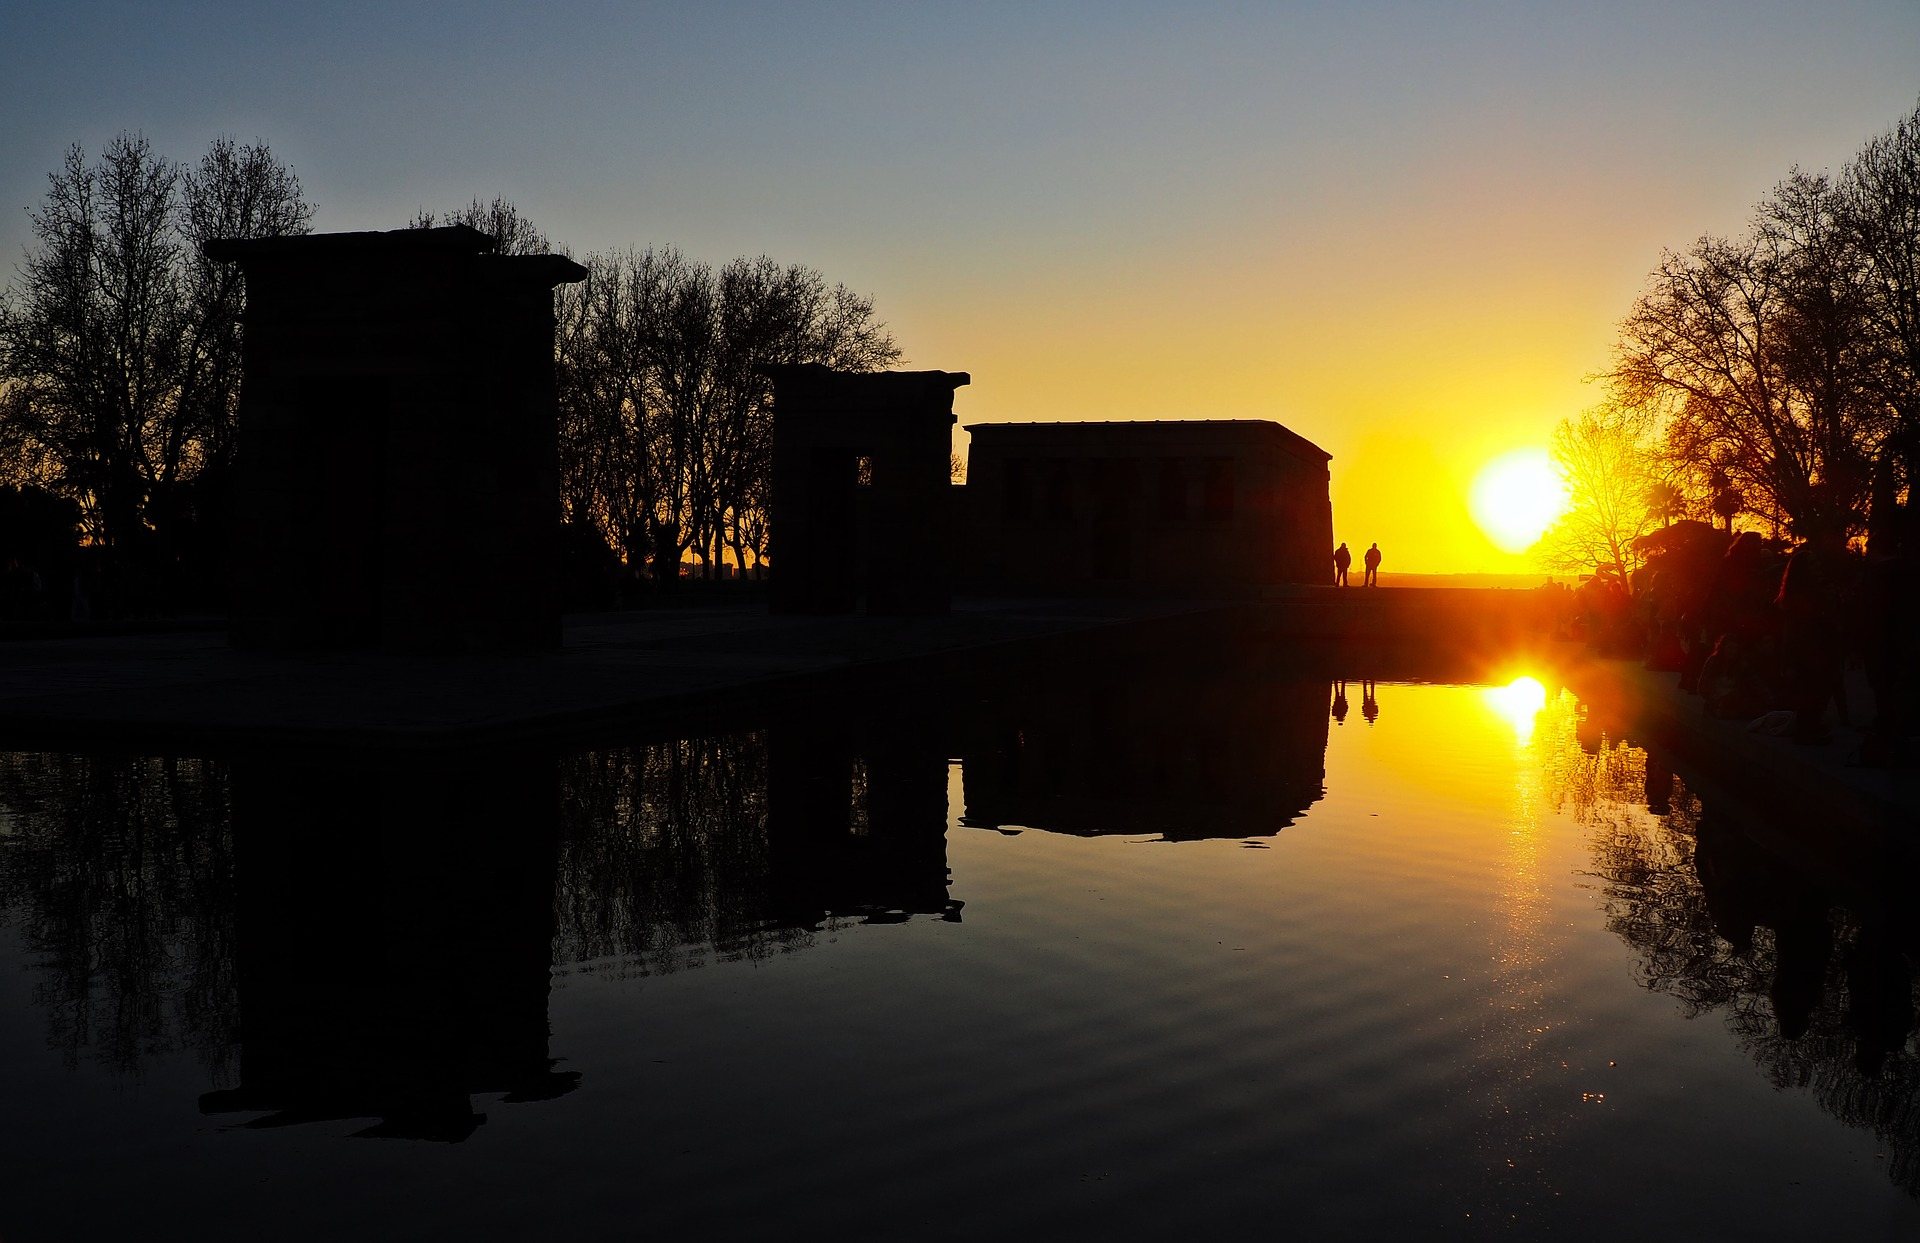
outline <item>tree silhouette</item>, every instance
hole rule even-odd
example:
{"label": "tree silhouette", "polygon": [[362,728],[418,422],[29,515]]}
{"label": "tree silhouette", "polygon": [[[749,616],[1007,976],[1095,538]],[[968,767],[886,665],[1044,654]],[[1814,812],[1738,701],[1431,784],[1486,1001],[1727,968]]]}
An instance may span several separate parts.
{"label": "tree silhouette", "polygon": [[688,553],[713,577],[725,558],[745,571],[764,562],[767,550],[766,496],[771,459],[771,385],[758,368],[771,363],[816,362],[848,370],[873,370],[897,362],[901,353],[875,315],[872,302],[804,265],[782,265],[765,256],[736,259],[717,270],[670,247],[587,257],[588,280],[559,291],[557,362],[561,405],[563,496],[569,521],[592,523],[635,569],[651,560],[656,579],[671,581]]}
{"label": "tree silhouette", "polygon": [[509,200],[497,195],[488,203],[476,197],[465,207],[436,216],[422,208],[408,226],[412,228],[463,225],[473,228],[494,241],[497,254],[512,256],[550,253],[551,247],[545,234]]}
{"label": "tree silhouette", "polygon": [[1639,746],[1599,734],[1578,703],[1565,695],[1542,712],[1534,737],[1546,770],[1552,804],[1586,830],[1592,877],[1606,928],[1634,951],[1636,978],[1644,988],[1677,999],[1688,1018],[1718,1013],[1739,1045],[1774,1086],[1809,1091],[1825,1110],[1846,1124],[1871,1131],[1888,1151],[1888,1174],[1908,1194],[1920,1195],[1920,1050],[1915,1047],[1913,1020],[1920,998],[1920,979],[1902,954],[1898,916],[1909,904],[1899,868],[1855,883],[1884,888],[1865,913],[1765,849],[1737,823],[1711,808]]}
{"label": "tree silhouette", "polygon": [[1738,240],[1703,238],[1684,254],[1667,253],[1623,328],[1613,379],[1628,406],[1667,416],[1669,452],[1686,465],[1718,464],[1752,502],[1758,499],[1802,531],[1846,529],[1862,518],[1870,458],[1886,429],[1883,411],[1867,390],[1864,306],[1833,213],[1833,194],[1824,180],[1797,175],[1777,189],[1754,232]]}
{"label": "tree silhouette", "polygon": [[1663,511],[1655,505],[1664,496],[1657,489],[1670,486],[1659,478],[1646,441],[1646,420],[1621,407],[1601,407],[1561,422],[1554,434],[1550,452],[1569,489],[1567,510],[1542,537],[1538,554],[1549,568],[1564,571],[1602,571],[1617,576],[1623,585],[1629,584],[1642,559],[1634,541],[1662,525]]}
{"label": "tree silhouette", "polygon": [[213,237],[267,237],[307,232],[313,213],[292,170],[278,162],[264,144],[217,139],[196,166],[184,167],[156,154],[144,136],[121,134],[91,163],[78,145],[71,148],[32,219],[35,242],[19,268],[19,282],[0,299],[0,449],[14,483],[35,483],[77,503],[90,541],[126,553],[152,533],[166,562],[185,484],[225,468],[231,456],[239,370],[241,284],[238,272],[202,258],[199,244]]}
{"label": "tree silhouette", "polygon": [[1841,218],[1852,248],[1864,264],[1868,318],[1881,347],[1884,389],[1895,416],[1895,427],[1887,447],[1898,473],[1898,483],[1910,488],[1920,476],[1920,104],[1886,132],[1867,142],[1845,169],[1839,184]]}
{"label": "tree silhouette", "polygon": [[1920,113],[1920,108],[1864,147],[1836,178],[1794,169],[1758,207],[1751,227],[1739,238],[1702,237],[1683,252],[1666,252],[1622,327],[1612,366],[1605,373],[1617,400],[1662,428],[1658,450],[1668,473],[1709,511],[1728,521],[1746,511],[1795,536],[1841,538],[1863,530],[1876,473],[1893,472],[1882,487],[1889,496],[1911,487],[1920,457]]}

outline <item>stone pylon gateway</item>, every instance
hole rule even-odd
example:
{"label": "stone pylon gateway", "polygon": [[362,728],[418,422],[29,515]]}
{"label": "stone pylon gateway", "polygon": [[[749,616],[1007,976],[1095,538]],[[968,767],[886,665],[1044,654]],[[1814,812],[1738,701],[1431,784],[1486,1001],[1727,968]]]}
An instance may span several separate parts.
{"label": "stone pylon gateway", "polygon": [[939,371],[852,373],[812,364],[765,367],[775,387],[771,492],[772,573],[770,607],[775,612],[826,614],[864,610],[874,614],[942,614],[951,606],[951,446],[954,390],[971,382],[967,373]]}
{"label": "stone pylon gateway", "polygon": [[559,255],[499,257],[490,238],[464,225],[438,228],[209,242],[207,257],[239,263],[248,281],[231,570],[231,641],[238,646],[276,648],[368,647],[399,651],[506,651],[558,646],[560,626],[556,581],[558,513],[553,288],[586,278],[585,268]]}

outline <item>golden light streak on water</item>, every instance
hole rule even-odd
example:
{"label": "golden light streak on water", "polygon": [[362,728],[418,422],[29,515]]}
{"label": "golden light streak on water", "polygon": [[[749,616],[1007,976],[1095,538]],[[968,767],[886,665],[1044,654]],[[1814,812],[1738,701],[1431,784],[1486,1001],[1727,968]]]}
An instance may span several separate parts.
{"label": "golden light streak on water", "polygon": [[[1532,676],[1520,676],[1506,686],[1485,689],[1483,699],[1514,731],[1517,757],[1505,819],[1495,902],[1499,934],[1493,949],[1492,1003],[1499,1008],[1491,1020],[1486,1053],[1504,1067],[1495,1080],[1507,1086],[1496,1094],[1488,1135],[1499,1147],[1486,1152],[1489,1173],[1501,1178],[1513,1203],[1533,1203],[1552,1195],[1547,1171],[1559,1139],[1552,1114],[1525,1108],[1537,1078],[1550,1074],[1554,1058],[1543,1045],[1553,1025],[1554,962],[1557,952],[1543,816],[1551,798],[1546,785],[1546,747],[1535,741],[1535,723],[1548,700],[1544,686]],[[1525,1113],[1531,1120],[1516,1128],[1513,1119]]]}

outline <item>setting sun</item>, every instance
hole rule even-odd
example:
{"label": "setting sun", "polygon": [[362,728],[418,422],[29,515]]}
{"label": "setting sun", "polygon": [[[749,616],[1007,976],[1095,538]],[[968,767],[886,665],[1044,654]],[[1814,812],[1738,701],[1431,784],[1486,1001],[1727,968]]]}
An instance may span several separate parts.
{"label": "setting sun", "polygon": [[1567,488],[1543,449],[1525,449],[1509,453],[1490,462],[1474,480],[1469,504],[1475,521],[1497,546],[1508,553],[1519,553],[1531,547],[1568,506]]}

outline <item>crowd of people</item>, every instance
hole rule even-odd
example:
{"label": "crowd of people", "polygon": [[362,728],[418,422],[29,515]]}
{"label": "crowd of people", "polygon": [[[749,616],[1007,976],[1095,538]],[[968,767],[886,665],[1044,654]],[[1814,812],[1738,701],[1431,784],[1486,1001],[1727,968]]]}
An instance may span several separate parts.
{"label": "crowd of people", "polygon": [[[1834,722],[1862,732],[1861,759],[1865,763],[1894,763],[1905,755],[1920,649],[1920,546],[1906,530],[1881,531],[1858,549],[1837,538],[1791,543],[1749,531],[1732,534],[1701,522],[1678,522],[1639,541],[1646,563],[1625,582],[1617,574],[1597,573],[1570,593],[1565,613],[1572,634],[1613,655],[1644,655],[1648,668],[1678,672],[1682,689],[1700,695],[1709,714],[1728,719],[1773,719],[1798,742],[1829,741]],[[1849,700],[1848,670],[1861,673],[1870,703]]]}

